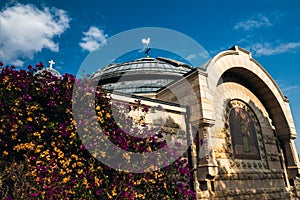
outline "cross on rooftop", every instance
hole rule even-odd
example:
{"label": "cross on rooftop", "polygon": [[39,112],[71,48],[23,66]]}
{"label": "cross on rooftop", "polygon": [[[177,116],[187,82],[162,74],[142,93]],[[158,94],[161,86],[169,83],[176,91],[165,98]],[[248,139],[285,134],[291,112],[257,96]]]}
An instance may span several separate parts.
{"label": "cross on rooftop", "polygon": [[56,63],[52,60],[49,61],[50,67],[48,68],[52,69],[53,64],[54,64]]}

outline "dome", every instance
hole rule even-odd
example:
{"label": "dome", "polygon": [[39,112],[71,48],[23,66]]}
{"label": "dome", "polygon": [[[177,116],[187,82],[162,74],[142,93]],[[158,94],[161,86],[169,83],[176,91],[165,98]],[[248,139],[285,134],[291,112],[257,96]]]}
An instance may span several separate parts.
{"label": "dome", "polygon": [[37,75],[41,74],[45,71],[50,72],[52,75],[57,77],[60,78],[62,77],[60,73],[56,70],[52,68],[46,68],[39,70],[34,74]]}
{"label": "dome", "polygon": [[163,87],[173,81],[178,80],[185,74],[190,71],[192,67],[184,63],[166,58],[159,57],[155,58],[144,58],[128,62],[117,64],[114,63],[102,68],[95,72],[91,78],[96,81],[99,81],[98,85],[102,85],[104,89],[112,90],[124,93],[152,93]]}

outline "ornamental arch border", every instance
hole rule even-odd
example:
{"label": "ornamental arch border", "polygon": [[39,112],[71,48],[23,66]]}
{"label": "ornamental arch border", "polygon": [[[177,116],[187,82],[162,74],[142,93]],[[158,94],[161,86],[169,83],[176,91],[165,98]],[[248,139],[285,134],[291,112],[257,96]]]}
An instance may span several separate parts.
{"label": "ornamental arch border", "polygon": [[[289,102],[273,79],[268,73],[257,61],[252,58],[251,53],[237,46],[235,46],[230,49],[222,52],[218,54],[207,64],[206,71],[208,75],[208,86],[212,91],[216,91],[216,89],[221,83],[226,81],[226,77],[234,76],[239,77],[240,80],[235,80],[231,78],[231,81],[237,82],[246,87],[250,85],[250,90],[258,97],[265,107],[271,118],[275,127],[277,136],[282,140],[295,139],[296,137],[296,131],[289,106]],[[216,101],[219,98],[215,98]]]}

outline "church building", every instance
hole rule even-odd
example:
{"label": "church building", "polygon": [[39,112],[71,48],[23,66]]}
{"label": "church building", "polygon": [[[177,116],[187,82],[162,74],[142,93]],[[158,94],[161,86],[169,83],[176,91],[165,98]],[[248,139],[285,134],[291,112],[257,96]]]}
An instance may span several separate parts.
{"label": "church building", "polygon": [[[129,62],[109,65],[100,69],[93,74],[92,79],[97,80],[103,88],[114,91],[116,100],[123,95],[129,101],[138,98],[150,106],[159,104],[169,112],[174,121],[181,127],[192,141],[187,151],[190,164],[195,169],[192,183],[197,195],[197,199],[272,199],[300,199],[300,186],[298,180],[300,173],[300,164],[294,141],[296,137],[296,130],[291,113],[288,99],[282,92],[276,83],[268,73],[257,61],[252,58],[251,53],[237,46],[233,47],[216,55],[203,66],[194,68],[184,63],[167,58],[143,58]],[[187,120],[184,125],[180,120],[184,114]],[[178,107],[185,105],[184,111],[179,111]],[[155,119],[149,119],[148,123],[155,123]]]}

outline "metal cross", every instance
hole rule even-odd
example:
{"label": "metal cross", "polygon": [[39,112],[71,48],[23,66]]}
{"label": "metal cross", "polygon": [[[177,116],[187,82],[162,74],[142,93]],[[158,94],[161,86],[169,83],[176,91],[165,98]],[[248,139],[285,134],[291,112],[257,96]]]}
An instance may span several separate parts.
{"label": "metal cross", "polygon": [[52,69],[52,65],[56,63],[52,60],[49,61],[50,67],[48,68]]}

